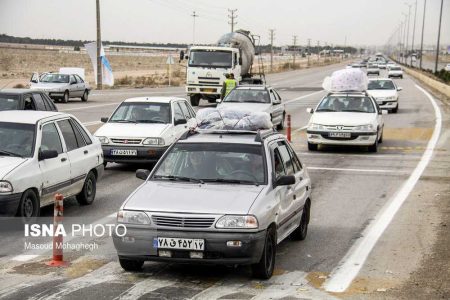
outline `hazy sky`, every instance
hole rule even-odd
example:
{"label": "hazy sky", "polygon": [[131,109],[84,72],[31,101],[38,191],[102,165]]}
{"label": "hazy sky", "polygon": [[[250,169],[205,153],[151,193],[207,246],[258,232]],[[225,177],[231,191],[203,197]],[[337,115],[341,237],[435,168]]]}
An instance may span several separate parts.
{"label": "hazy sky", "polygon": [[[269,28],[275,28],[275,45],[291,44],[293,34],[298,35],[298,44],[306,44],[309,37],[313,43],[344,44],[346,36],[348,45],[383,45],[403,19],[402,12],[407,12],[408,8],[405,2],[414,3],[414,0],[228,0],[221,1],[213,0],[101,0],[102,40],[114,40],[138,42],[193,42],[193,19],[190,15],[195,10],[199,16],[196,20],[196,42],[213,43],[224,33],[230,30],[227,8],[237,9],[237,28],[247,29],[261,36],[263,45],[269,42]],[[94,40],[96,35],[95,0],[0,0],[0,33],[37,38],[53,38]],[[428,0],[425,29],[425,43],[432,44],[436,43],[440,0]],[[441,36],[441,44],[450,43],[450,0],[444,0],[443,18]],[[419,44],[422,21],[423,0],[418,0],[416,31],[416,43]],[[414,4],[411,10],[410,32],[412,37],[414,10]]]}

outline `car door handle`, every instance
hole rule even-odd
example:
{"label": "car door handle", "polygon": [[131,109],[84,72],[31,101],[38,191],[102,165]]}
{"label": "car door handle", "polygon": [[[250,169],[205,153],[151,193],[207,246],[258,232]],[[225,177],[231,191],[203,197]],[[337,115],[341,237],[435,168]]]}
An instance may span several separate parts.
{"label": "car door handle", "polygon": [[88,150],[84,150],[84,154],[88,154]]}
{"label": "car door handle", "polygon": [[67,158],[61,158],[61,162],[63,162],[67,161]]}
{"label": "car door handle", "polygon": [[299,181],[302,181],[304,179],[301,177],[299,177]]}

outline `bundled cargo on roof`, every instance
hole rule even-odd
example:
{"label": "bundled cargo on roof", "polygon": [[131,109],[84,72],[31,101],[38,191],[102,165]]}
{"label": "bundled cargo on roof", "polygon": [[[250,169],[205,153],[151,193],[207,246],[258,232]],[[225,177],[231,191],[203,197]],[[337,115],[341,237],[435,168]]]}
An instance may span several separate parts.
{"label": "bundled cargo on roof", "polygon": [[196,116],[197,120],[197,129],[200,131],[230,131],[234,130],[241,131],[254,131],[266,129],[272,129],[273,125],[269,114],[265,112],[254,112],[242,110],[221,109],[211,108],[206,108],[198,111]]}
{"label": "bundled cargo on roof", "polygon": [[351,69],[345,69],[336,71],[332,73],[331,77],[326,77],[323,82],[322,86],[326,91],[331,92],[346,92],[350,91],[357,92],[363,92],[367,90],[368,84],[368,78],[366,74],[362,70],[353,68]]}

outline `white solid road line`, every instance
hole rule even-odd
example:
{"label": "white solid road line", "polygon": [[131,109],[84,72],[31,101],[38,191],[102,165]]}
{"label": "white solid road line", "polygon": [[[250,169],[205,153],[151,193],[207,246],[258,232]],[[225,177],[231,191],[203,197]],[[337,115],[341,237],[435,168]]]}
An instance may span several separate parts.
{"label": "white solid road line", "polygon": [[430,161],[432,157],[433,151],[438,141],[440,135],[441,129],[442,116],[438,105],[431,95],[418,85],[414,85],[431,101],[436,117],[434,131],[425,151],[415,169],[407,180],[398,191],[384,206],[369,225],[362,233],[362,238],[357,241],[350,249],[338,265],[331,273],[329,278],[324,285],[325,290],[329,292],[343,292],[347,289],[359,272],[376,243],[390,223],[399,209],[407,198]]}
{"label": "white solid road line", "polygon": [[308,170],[319,170],[338,171],[358,172],[381,173],[406,173],[404,172],[396,171],[396,170],[376,169],[366,169],[346,168],[340,168],[322,167],[307,167]]}

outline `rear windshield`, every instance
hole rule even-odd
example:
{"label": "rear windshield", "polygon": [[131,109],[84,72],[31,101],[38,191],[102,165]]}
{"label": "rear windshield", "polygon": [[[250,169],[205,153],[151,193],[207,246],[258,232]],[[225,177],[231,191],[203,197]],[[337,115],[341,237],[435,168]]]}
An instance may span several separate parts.
{"label": "rear windshield", "polygon": [[374,81],[369,81],[368,86],[368,90],[393,90],[396,88],[391,80],[372,80]]}
{"label": "rear windshield", "polygon": [[223,101],[224,102],[243,102],[266,103],[270,103],[270,98],[269,94],[267,90],[247,89],[233,89],[227,96]]}
{"label": "rear windshield", "polygon": [[390,70],[399,71],[402,69],[399,67],[391,67]]}
{"label": "rear windshield", "polygon": [[19,104],[19,96],[17,95],[12,95],[0,94],[0,111],[11,110],[16,110],[20,109]]}
{"label": "rear windshield", "polygon": [[178,143],[168,152],[152,177],[153,180],[188,181],[195,182],[201,181],[206,183],[211,182],[222,184],[266,184],[266,168],[264,163],[263,150],[261,145],[234,144],[218,143]]}

